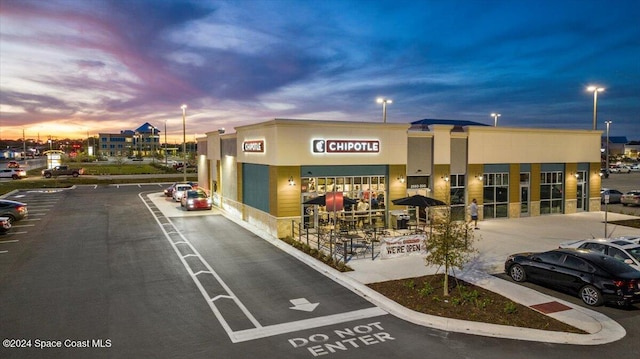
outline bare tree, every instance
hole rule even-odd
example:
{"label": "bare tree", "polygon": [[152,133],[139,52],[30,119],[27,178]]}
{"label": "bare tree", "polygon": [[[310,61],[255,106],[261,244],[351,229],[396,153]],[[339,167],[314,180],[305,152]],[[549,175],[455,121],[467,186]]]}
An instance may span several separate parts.
{"label": "bare tree", "polygon": [[449,296],[449,283],[448,278],[450,270],[456,268],[462,268],[464,264],[468,262],[476,251],[473,247],[474,237],[472,226],[468,223],[464,221],[453,221],[451,217],[451,210],[447,206],[446,208],[430,209],[436,212],[432,217],[432,232],[427,241],[426,248],[428,252],[425,260],[427,265],[436,265],[441,268],[444,267],[444,296]]}

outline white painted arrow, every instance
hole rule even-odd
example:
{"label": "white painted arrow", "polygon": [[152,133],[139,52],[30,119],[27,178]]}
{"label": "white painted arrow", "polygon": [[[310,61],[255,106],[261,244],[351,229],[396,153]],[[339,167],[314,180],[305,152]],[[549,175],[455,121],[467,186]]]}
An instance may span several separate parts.
{"label": "white painted arrow", "polygon": [[305,298],[300,298],[291,300],[290,301],[294,306],[289,309],[304,311],[308,312],[312,312],[319,304],[320,303],[311,303]]}

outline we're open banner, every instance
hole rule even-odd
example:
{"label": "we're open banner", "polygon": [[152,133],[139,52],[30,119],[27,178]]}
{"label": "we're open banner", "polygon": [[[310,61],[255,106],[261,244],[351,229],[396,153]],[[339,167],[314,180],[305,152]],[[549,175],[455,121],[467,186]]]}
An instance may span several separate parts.
{"label": "we're open banner", "polygon": [[383,259],[394,258],[411,255],[426,254],[426,235],[422,234],[417,234],[413,235],[410,235],[394,237],[386,237],[381,240],[381,258]]}

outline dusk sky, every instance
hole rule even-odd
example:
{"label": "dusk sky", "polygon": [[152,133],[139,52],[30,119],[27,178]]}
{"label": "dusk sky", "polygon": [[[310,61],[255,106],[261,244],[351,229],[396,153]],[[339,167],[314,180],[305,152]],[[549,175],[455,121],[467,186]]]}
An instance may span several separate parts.
{"label": "dusk sky", "polygon": [[594,84],[607,89],[598,94],[598,130],[605,130],[604,121],[612,120],[610,136],[626,136],[630,140],[640,140],[640,1],[550,0],[465,1],[285,0],[175,0],[0,0],[0,139],[31,138],[78,138],[136,128],[145,122],[167,130],[170,143],[182,141],[182,103],[187,104],[187,140],[224,127],[231,133],[236,126],[283,118],[372,122],[382,121],[382,108],[375,98],[384,97],[394,100],[387,108],[387,122],[406,123],[426,118],[469,120],[493,125],[492,111],[500,113],[499,127],[593,129],[593,94],[585,89]]}

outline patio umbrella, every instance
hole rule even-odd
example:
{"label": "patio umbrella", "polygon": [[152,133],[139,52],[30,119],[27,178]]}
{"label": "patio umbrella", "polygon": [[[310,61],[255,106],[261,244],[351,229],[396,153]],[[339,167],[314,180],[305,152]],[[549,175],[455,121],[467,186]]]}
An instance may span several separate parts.
{"label": "patio umbrella", "polygon": [[396,205],[402,205],[420,207],[424,207],[439,206],[446,205],[446,203],[440,200],[420,195],[415,195],[407,197],[391,200]]}
{"label": "patio umbrella", "polygon": [[412,196],[392,200],[392,203],[396,205],[401,205],[412,206],[417,207],[416,214],[416,223],[419,223],[419,207],[426,207],[439,206],[446,205],[446,203],[440,200],[429,197],[417,194]]}

